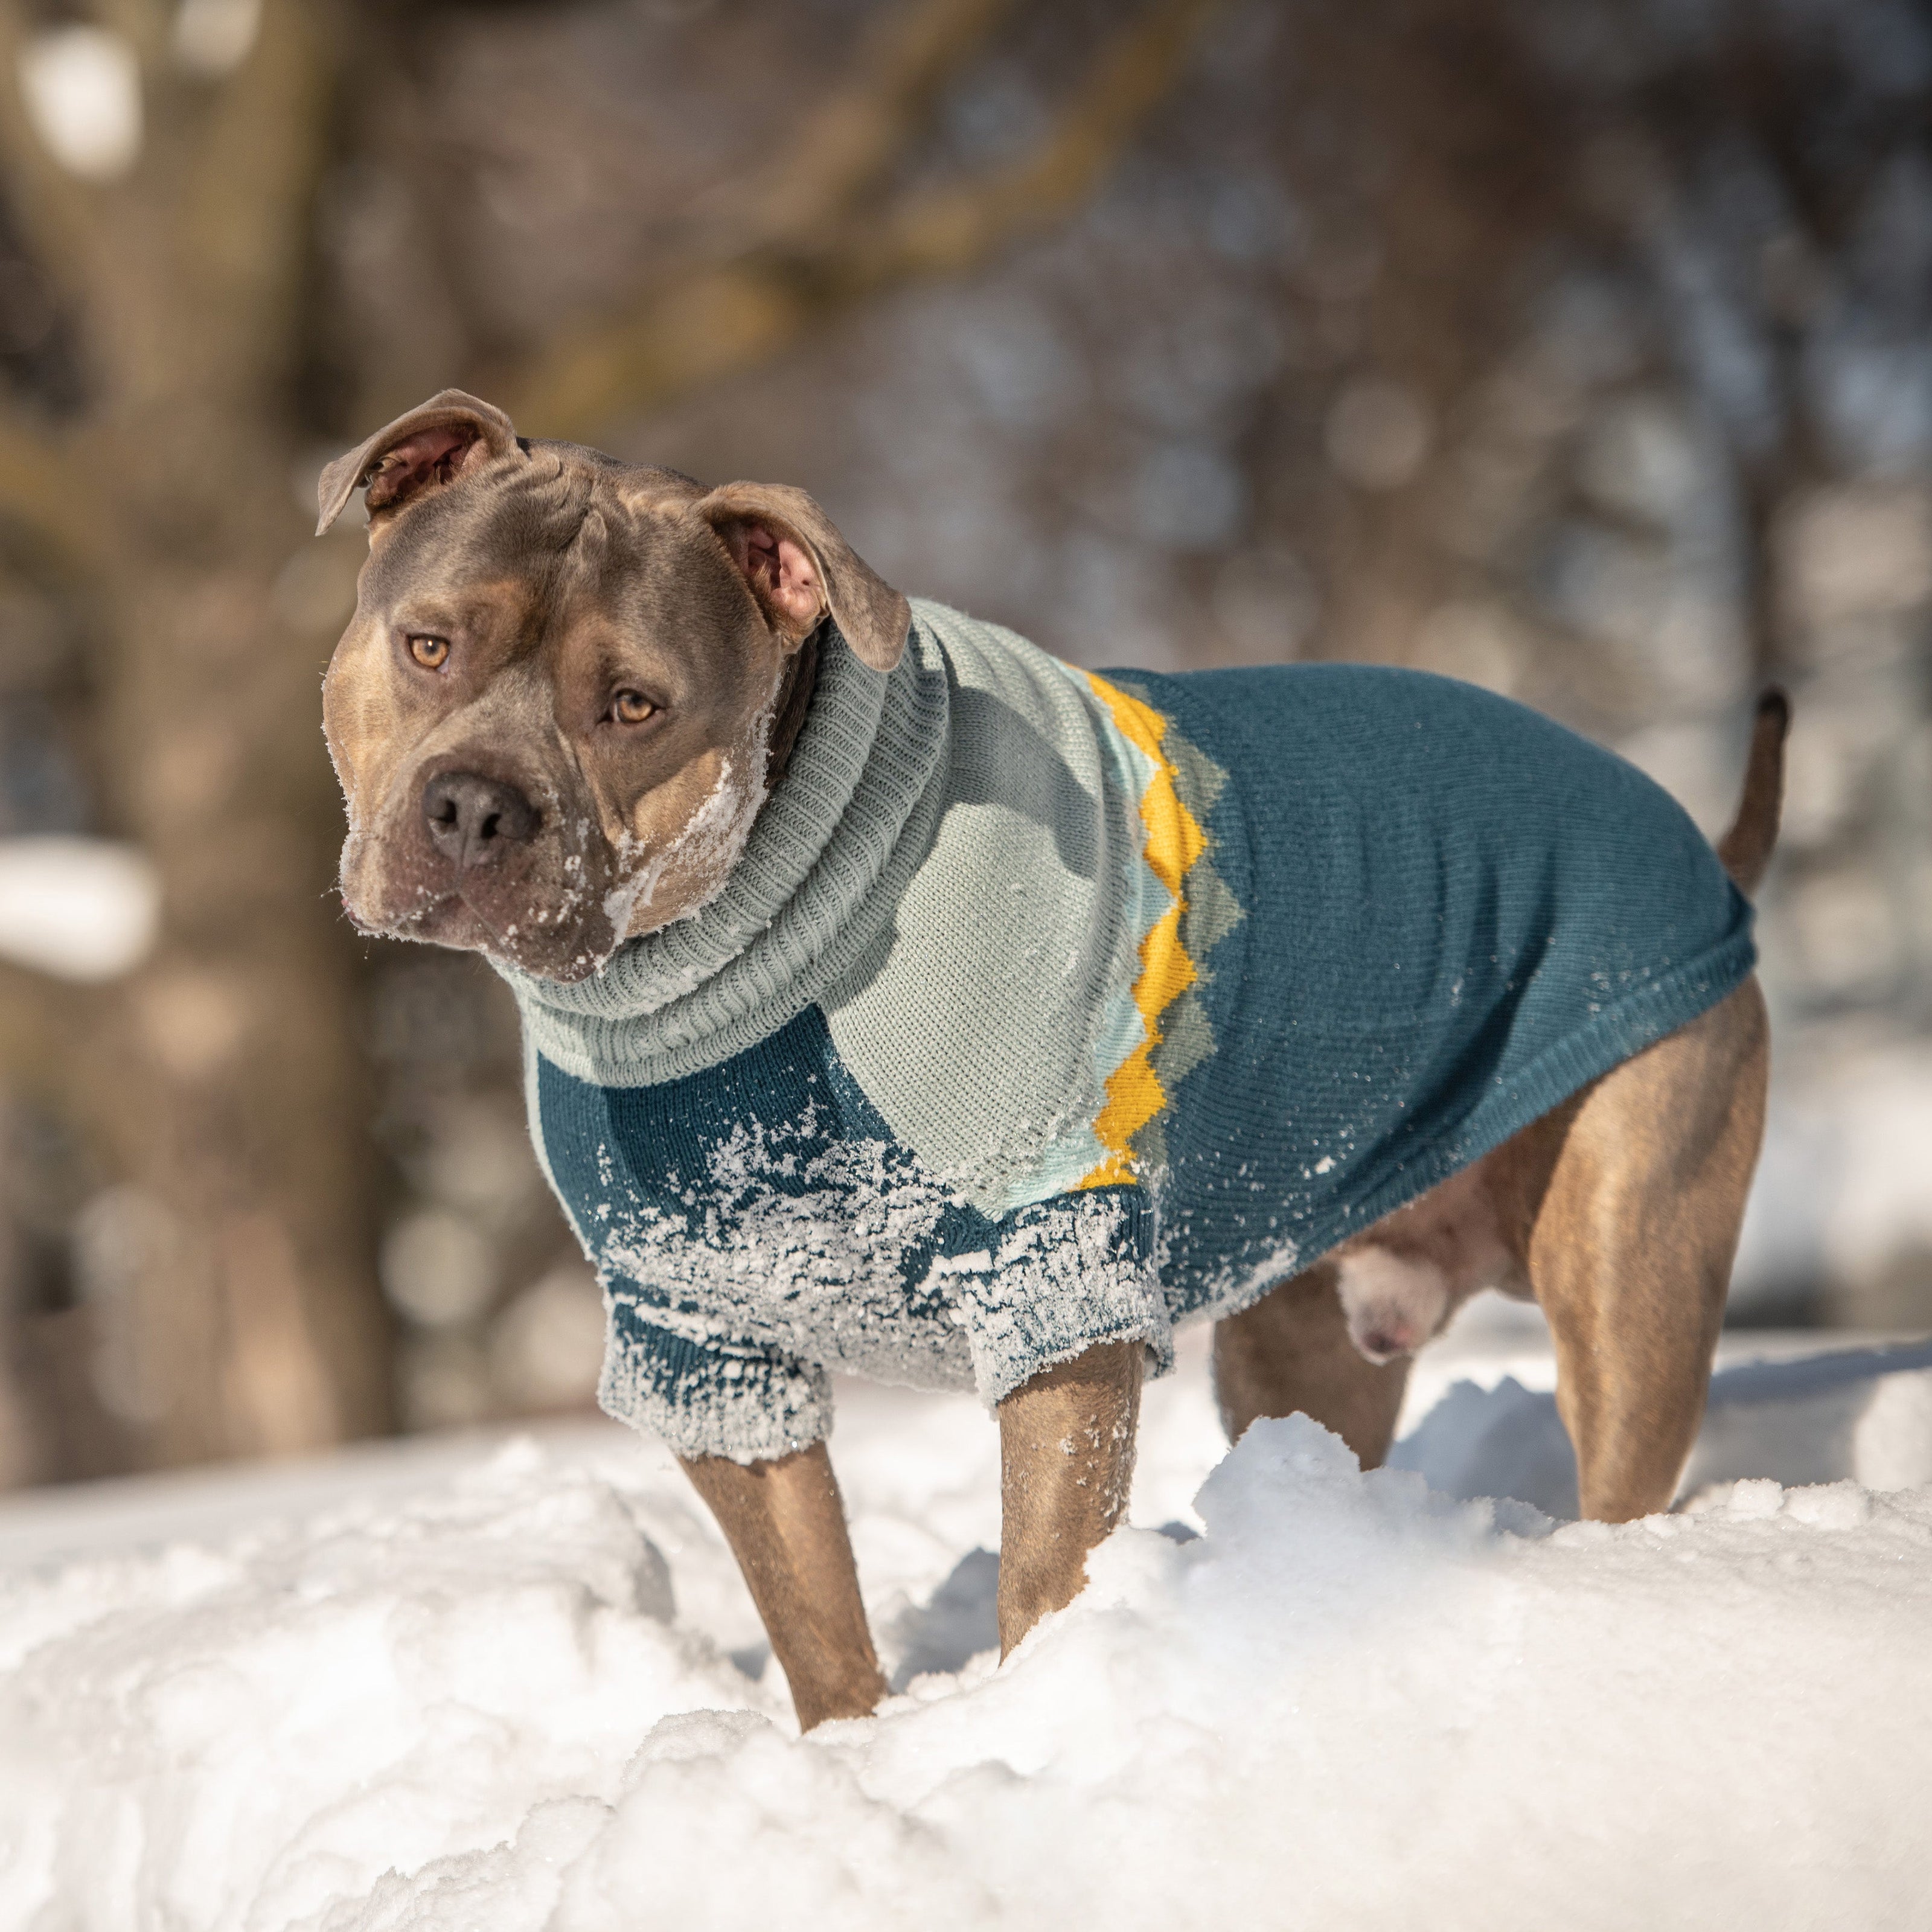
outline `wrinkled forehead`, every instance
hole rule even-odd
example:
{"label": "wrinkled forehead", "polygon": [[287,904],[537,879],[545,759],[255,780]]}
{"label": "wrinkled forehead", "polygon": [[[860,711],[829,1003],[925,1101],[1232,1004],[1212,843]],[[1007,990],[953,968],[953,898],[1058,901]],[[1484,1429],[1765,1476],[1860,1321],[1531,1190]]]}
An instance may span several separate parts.
{"label": "wrinkled forehead", "polygon": [[476,479],[476,487],[443,491],[410,511],[372,552],[364,580],[364,601],[388,607],[402,598],[434,598],[513,581],[523,586],[533,602],[553,608],[564,602],[608,602],[652,574],[646,566],[694,542],[700,535],[674,512],[676,505],[698,494],[697,486],[671,472],[631,470],[562,460],[538,448],[531,460]]}

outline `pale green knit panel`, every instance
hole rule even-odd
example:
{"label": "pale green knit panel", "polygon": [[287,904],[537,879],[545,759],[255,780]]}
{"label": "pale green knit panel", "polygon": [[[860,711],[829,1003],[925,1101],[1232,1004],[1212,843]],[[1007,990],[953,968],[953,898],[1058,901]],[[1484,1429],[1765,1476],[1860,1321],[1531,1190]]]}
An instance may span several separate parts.
{"label": "pale green knit panel", "polygon": [[1139,854],[1139,821],[1106,759],[1097,703],[1052,658],[1016,634],[925,604],[920,613],[943,645],[950,672],[950,726],[944,810],[930,852],[895,907],[889,941],[823,1002],[839,1055],[900,1139],[983,1210],[996,1215],[1073,1184],[1048,1151],[1070,1137],[1092,1150],[1082,1171],[1100,1156],[1088,1130],[1106,1100],[1094,1036],[1110,1007],[1127,1003],[1138,960],[1124,884]]}
{"label": "pale green knit panel", "polygon": [[1130,998],[1137,942],[1125,888],[1139,853],[1140,821],[1107,757],[1099,704],[1055,662],[1016,634],[920,600],[904,658],[889,677],[869,671],[835,634],[828,640],[808,716],[782,781],[760,813],[724,893],[697,916],[626,946],[590,981],[563,987],[506,970],[534,1050],[574,1077],[608,1087],[652,1084],[700,1072],[766,1038],[810,1004],[822,1006],[840,1057],[897,1136],[974,1204],[994,1214],[1067,1184],[1054,1150],[1084,1140],[1105,1099],[1096,1037],[1107,1013]]}

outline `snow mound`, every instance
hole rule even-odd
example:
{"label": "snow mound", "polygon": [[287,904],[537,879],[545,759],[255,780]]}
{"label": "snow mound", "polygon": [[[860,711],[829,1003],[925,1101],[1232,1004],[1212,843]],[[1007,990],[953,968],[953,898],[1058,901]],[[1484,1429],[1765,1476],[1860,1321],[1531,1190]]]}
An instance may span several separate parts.
{"label": "snow mound", "polygon": [[[797,1738],[726,1558],[662,1450],[586,1438],[521,1444],[305,1516],[0,1574],[0,1927],[387,1932],[634,1932],[636,1928],[1310,1928],[1785,1927],[1922,1923],[1924,1799],[1932,1784],[1932,1492],[1747,1480],[1708,1490],[1687,1511],[1622,1527],[1555,1523],[1522,1503],[1452,1501],[1411,1472],[1360,1474],[1341,1444],[1304,1419],[1257,1425],[1199,1491],[1200,1533],[1125,1529],[1094,1556],[1090,1588],[999,1671],[981,1654],[991,1570],[960,1546],[985,1536],[993,1430],[970,1407],[886,1397],[836,1443],[888,1665],[908,1687],[875,1718]],[[1156,1407],[1149,1446],[1156,1465],[1192,1426]]]}
{"label": "snow mound", "polygon": [[397,1864],[406,1868],[515,1833],[547,1800],[615,1792],[614,1775],[665,1710],[746,1696],[751,1687],[700,1639],[674,1629],[668,1568],[616,1491],[582,1472],[554,1466],[526,1444],[432,1493],[399,1505],[350,1507],[228,1540],[79,1562],[0,1589],[0,1923],[25,1927],[58,1900],[62,1926],[289,1926],[310,1922]]}
{"label": "snow mound", "polygon": [[[1682,1486],[1687,1496],[1738,1479],[1768,1478],[1792,1486],[1850,1480],[1882,1491],[1932,1484],[1932,1342],[1906,1346],[1847,1348],[1786,1360],[1744,1359],[1719,1368],[1712,1382],[1705,1420]],[[1422,1472],[1434,1487],[1456,1498],[1510,1496],[1566,1520],[1577,1513],[1574,1454],[1558,1415],[1552,1386],[1530,1388],[1509,1374],[1488,1388],[1467,1378],[1450,1384],[1390,1455],[1390,1466]]]}

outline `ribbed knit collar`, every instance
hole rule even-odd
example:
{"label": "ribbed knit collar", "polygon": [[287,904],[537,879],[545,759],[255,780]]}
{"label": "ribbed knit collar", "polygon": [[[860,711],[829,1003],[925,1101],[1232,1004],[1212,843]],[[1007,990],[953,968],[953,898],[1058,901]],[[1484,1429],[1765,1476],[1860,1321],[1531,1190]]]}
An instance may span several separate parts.
{"label": "ribbed knit collar", "polygon": [[700,1070],[766,1037],[811,1003],[890,920],[892,902],[929,846],[940,803],[949,714],[945,663],[925,609],[917,604],[905,655],[889,676],[862,665],[834,628],[828,627],[808,716],[778,787],[759,813],[722,895],[694,915],[622,946],[599,972],[572,986],[544,980],[493,961],[516,995],[532,1046],[574,1076],[606,1084],[647,1084]]}

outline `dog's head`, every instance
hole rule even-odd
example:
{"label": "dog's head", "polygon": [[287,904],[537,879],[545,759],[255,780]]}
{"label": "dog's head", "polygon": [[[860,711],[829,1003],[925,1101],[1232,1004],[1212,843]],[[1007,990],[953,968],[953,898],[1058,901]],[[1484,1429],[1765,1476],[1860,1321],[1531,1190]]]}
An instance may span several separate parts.
{"label": "dog's head", "polygon": [[353,614],[324,682],[325,732],[348,806],[340,883],[350,915],[365,930],[483,951],[532,974],[566,982],[591,974],[625,940],[694,912],[720,891],[766,793],[774,724],[805,644],[829,616],[864,663],[889,671],[904,648],[909,606],[854,554],[811,497],[794,488],[739,483],[710,490],[674,472],[631,466],[578,446],[520,440],[502,411],[458,391],[445,391],[328,466],[320,479],[320,533],[365,483],[370,540]]}

